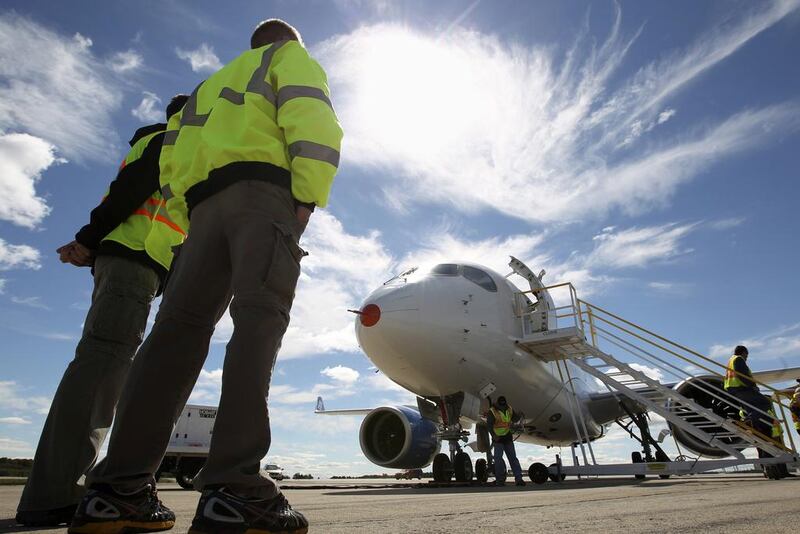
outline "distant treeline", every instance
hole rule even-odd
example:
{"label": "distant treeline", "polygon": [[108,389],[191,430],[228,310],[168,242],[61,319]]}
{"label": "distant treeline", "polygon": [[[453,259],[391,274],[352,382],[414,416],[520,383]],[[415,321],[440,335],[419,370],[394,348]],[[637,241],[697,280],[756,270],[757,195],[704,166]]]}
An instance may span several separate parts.
{"label": "distant treeline", "polygon": [[27,477],[30,473],[33,462],[33,459],[15,459],[2,457],[4,458],[0,458],[0,477]]}

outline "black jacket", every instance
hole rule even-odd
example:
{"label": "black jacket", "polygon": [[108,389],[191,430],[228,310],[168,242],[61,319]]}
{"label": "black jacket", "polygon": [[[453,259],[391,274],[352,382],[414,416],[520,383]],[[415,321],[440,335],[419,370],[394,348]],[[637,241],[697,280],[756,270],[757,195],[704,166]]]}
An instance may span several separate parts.
{"label": "black jacket", "polygon": [[[90,213],[90,222],[79,230],[75,237],[76,241],[100,255],[122,256],[142,263],[154,269],[163,281],[168,271],[142,251],[136,251],[114,241],[102,241],[107,235],[126,219],[160,188],[159,177],[159,159],[164,135],[161,133],[150,140],[141,157],[130,164],[123,167],[117,174],[116,179],[110,183],[108,196]],[[129,143],[131,147],[140,139],[154,132],[166,130],[166,124],[158,123],[137,129]]]}

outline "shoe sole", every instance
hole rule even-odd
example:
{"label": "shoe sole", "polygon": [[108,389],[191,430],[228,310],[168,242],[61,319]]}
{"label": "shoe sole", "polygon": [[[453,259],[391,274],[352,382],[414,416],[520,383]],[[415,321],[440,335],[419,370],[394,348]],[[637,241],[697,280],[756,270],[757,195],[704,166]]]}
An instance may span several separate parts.
{"label": "shoe sole", "polygon": [[68,530],[68,534],[129,534],[155,532],[163,531],[171,529],[174,525],[174,521],[153,522],[141,522],[126,520],[118,521],[96,522],[91,522],[78,526],[71,526]]}
{"label": "shoe sole", "polygon": [[[293,530],[275,530],[253,529],[248,529],[244,531],[237,531],[231,530],[231,534],[307,534],[309,528],[305,527],[305,528]],[[188,534],[223,534],[223,531],[216,529],[212,531],[201,530],[193,527],[188,532]]]}

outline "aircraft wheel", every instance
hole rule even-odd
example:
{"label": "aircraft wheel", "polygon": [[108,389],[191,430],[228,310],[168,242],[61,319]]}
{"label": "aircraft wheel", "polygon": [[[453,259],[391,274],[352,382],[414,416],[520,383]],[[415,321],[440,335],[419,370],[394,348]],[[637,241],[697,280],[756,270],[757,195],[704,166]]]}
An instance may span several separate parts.
{"label": "aircraft wheel", "polygon": [[488,467],[486,459],[480,457],[475,463],[475,477],[479,483],[484,484],[488,481],[489,474]]}
{"label": "aircraft wheel", "polygon": [[[631,453],[632,464],[633,463],[644,463],[644,461],[640,452],[636,451],[635,451]],[[644,474],[636,474],[634,475],[637,480],[642,480],[646,478]]]}
{"label": "aircraft wheel", "polygon": [[[669,462],[671,461],[669,457],[664,453],[659,450],[656,450],[656,452],[655,456],[657,461],[662,462]],[[669,479],[671,475],[667,474],[660,474],[659,477],[661,479]]]}
{"label": "aircraft wheel", "polygon": [[552,473],[551,474],[550,470],[556,470],[558,465],[558,464],[554,463],[549,466],[548,473],[549,479],[553,482],[565,481],[566,475],[562,472],[559,478],[558,474]]}
{"label": "aircraft wheel", "polygon": [[547,467],[543,464],[536,462],[538,463],[534,463],[529,467],[528,474],[532,482],[538,485],[543,484],[547,481],[550,475]]}
{"label": "aircraft wheel", "polygon": [[439,453],[434,457],[433,466],[433,473],[434,481],[439,482],[450,482],[453,475],[453,466],[447,454]]}
{"label": "aircraft wheel", "polygon": [[455,459],[454,472],[456,481],[461,482],[471,482],[473,478],[473,468],[471,460],[468,454],[464,452],[460,452],[456,454]]}
{"label": "aircraft wheel", "polygon": [[190,490],[194,489],[193,482],[194,476],[183,472],[179,469],[175,474],[176,481],[180,487],[186,490]]}

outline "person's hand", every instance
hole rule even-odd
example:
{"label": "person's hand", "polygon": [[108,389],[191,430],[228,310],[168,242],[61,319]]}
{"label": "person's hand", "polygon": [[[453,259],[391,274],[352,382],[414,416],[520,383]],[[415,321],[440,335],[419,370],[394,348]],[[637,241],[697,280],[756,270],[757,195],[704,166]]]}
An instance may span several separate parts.
{"label": "person's hand", "polygon": [[59,258],[62,263],[69,263],[75,266],[80,267],[89,266],[93,264],[94,252],[76,241],[73,241],[58,248],[57,251]]}
{"label": "person's hand", "polygon": [[304,229],[307,224],[308,224],[312,211],[304,206],[297,206],[296,211],[296,216],[298,221]]}

